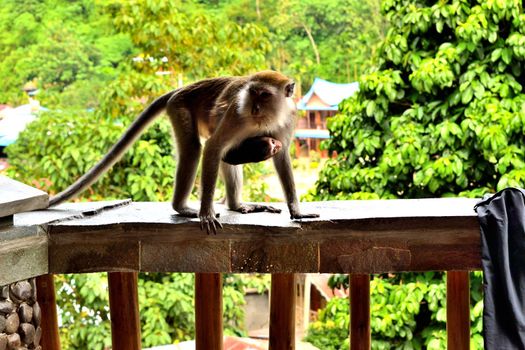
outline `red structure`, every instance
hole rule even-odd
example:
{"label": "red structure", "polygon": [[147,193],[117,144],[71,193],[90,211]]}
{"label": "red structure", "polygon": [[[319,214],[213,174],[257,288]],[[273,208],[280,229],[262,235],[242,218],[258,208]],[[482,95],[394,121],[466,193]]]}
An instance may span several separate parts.
{"label": "red structure", "polygon": [[299,119],[297,128],[295,133],[296,151],[297,156],[308,155],[311,150],[320,151],[319,147],[321,140],[329,138],[329,134],[326,125],[327,118],[336,114],[338,110],[338,105],[342,100],[352,96],[359,89],[358,82],[343,84],[330,82],[316,77],[310,89],[298,103],[297,108],[306,112],[306,116]]}

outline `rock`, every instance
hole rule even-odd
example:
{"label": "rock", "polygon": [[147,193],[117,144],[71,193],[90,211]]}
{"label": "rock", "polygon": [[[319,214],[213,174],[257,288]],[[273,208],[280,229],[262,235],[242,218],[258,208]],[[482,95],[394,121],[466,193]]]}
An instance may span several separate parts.
{"label": "rock", "polygon": [[17,313],[12,313],[7,317],[6,322],[6,327],[5,329],[6,333],[10,334],[15,333],[18,329],[20,325],[19,317]]}
{"label": "rock", "polygon": [[7,345],[8,341],[7,334],[4,333],[0,333],[0,350],[5,350],[7,349]]}
{"label": "rock", "polygon": [[6,325],[6,318],[4,316],[0,315],[0,333],[4,332]]}
{"label": "rock", "polygon": [[10,297],[13,301],[18,302],[16,301],[23,302],[28,301],[32,296],[32,289],[31,284],[27,281],[20,281],[15,283],[11,284],[10,289]]}
{"label": "rock", "polygon": [[16,306],[15,305],[12,301],[8,300],[0,300],[0,313],[6,315],[4,314],[9,314],[13,312],[14,311]]}
{"label": "rock", "polygon": [[36,327],[40,326],[41,320],[41,309],[38,302],[37,302],[32,306],[33,310],[33,323]]}
{"label": "rock", "polygon": [[35,336],[34,341],[33,343],[35,347],[38,346],[41,340],[42,334],[42,329],[41,327],[37,327],[35,332]]}
{"label": "rock", "polygon": [[30,323],[32,319],[33,315],[33,307],[32,307],[26,303],[22,303],[19,307],[18,309],[18,313],[20,320],[20,322],[25,323]]}
{"label": "rock", "polygon": [[28,345],[33,343],[35,338],[35,332],[36,334],[35,328],[32,324],[28,323],[22,323],[20,326],[19,331],[21,339],[23,343]]}
{"label": "rock", "polygon": [[20,347],[21,347],[22,344],[21,343],[20,336],[16,333],[15,333],[7,336],[7,348],[10,350],[15,350]]}
{"label": "rock", "polygon": [[29,283],[30,283],[32,289],[32,293],[30,305],[33,305],[37,300],[37,291],[36,282],[36,278],[31,278],[33,279],[29,279]]}
{"label": "rock", "polygon": [[8,299],[9,297],[9,285],[8,285],[1,287],[0,294],[0,298],[4,299]]}

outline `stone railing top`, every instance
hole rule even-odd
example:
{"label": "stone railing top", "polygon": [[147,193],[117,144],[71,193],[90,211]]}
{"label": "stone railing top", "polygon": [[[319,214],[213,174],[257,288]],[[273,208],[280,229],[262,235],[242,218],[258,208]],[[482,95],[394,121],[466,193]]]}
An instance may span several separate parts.
{"label": "stone railing top", "polygon": [[0,175],[0,218],[12,215],[19,212],[45,208],[48,207],[48,194],[44,192],[4,176]]}
{"label": "stone railing top", "polygon": [[[307,223],[318,223],[338,221],[351,221],[367,219],[395,218],[399,219],[414,218],[465,217],[475,217],[474,206],[479,200],[466,198],[441,198],[437,199],[362,200],[346,201],[311,202],[300,203],[302,212],[313,212],[321,214],[319,218],[296,221],[290,220],[286,206],[282,203],[269,203],[284,210],[281,214],[261,213],[241,214],[227,210],[223,205],[216,205],[216,210],[220,215],[220,221],[225,225],[243,225],[267,227],[291,227],[298,228]],[[143,224],[181,224],[198,223],[198,219],[189,219],[178,216],[167,202],[131,202],[127,200],[122,201],[67,203],[51,209],[17,214],[14,221],[15,226],[27,226],[47,224],[69,226],[94,226],[132,223]],[[196,208],[199,203],[193,203]]]}
{"label": "stone railing top", "polygon": [[[460,270],[478,269],[480,265],[479,240],[479,225],[473,208],[478,200],[461,198],[349,201],[334,201],[301,203],[301,211],[320,213],[320,218],[292,222],[284,203],[273,204],[284,209],[281,214],[262,213],[242,214],[229,211],[219,204],[215,206],[224,228],[215,235],[208,235],[200,229],[199,220],[179,217],[171,208],[169,203],[121,201],[65,204],[51,209],[18,214],[14,216],[12,229],[38,228],[35,234],[40,245],[46,239],[48,266],[47,273],[75,273],[101,271],[208,272],[344,272],[375,273],[393,271]],[[7,248],[0,242],[0,253]]]}

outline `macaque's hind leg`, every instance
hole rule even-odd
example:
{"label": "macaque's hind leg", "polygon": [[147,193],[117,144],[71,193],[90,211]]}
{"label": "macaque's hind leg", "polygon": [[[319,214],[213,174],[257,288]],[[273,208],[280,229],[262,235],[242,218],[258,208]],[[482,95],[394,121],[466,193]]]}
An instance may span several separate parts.
{"label": "macaque's hind leg", "polygon": [[191,208],[186,204],[194,184],[202,147],[198,136],[198,132],[195,127],[190,114],[188,110],[182,108],[170,109],[168,105],[168,113],[173,126],[176,140],[178,157],[177,166],[175,177],[174,193],[172,203],[173,209],[181,216],[194,218],[198,217],[198,210]]}
{"label": "macaque's hind leg", "polygon": [[[320,215],[314,213],[304,214],[300,212],[295,186],[295,182],[293,176],[292,168],[290,156],[288,152],[280,152],[273,157],[274,164],[282,186],[290,213],[290,219],[295,220],[309,218],[316,218]],[[288,147],[286,144],[285,151]]]}
{"label": "macaque's hind leg", "polygon": [[243,179],[242,174],[242,167],[228,164],[222,161],[220,167],[223,179],[225,183],[226,191],[226,202],[229,209],[243,214],[255,212],[265,212],[280,213],[281,209],[266,205],[241,203],[241,195]]}

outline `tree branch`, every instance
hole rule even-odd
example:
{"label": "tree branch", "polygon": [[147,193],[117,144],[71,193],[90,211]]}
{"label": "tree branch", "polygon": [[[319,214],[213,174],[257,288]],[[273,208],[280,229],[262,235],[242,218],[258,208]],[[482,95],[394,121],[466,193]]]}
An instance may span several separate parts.
{"label": "tree branch", "polygon": [[320,57],[318,49],[314,39],[309,29],[306,25],[305,23],[301,23],[301,24],[305,31],[311,43],[316,59],[316,63],[319,64],[320,64]]}

